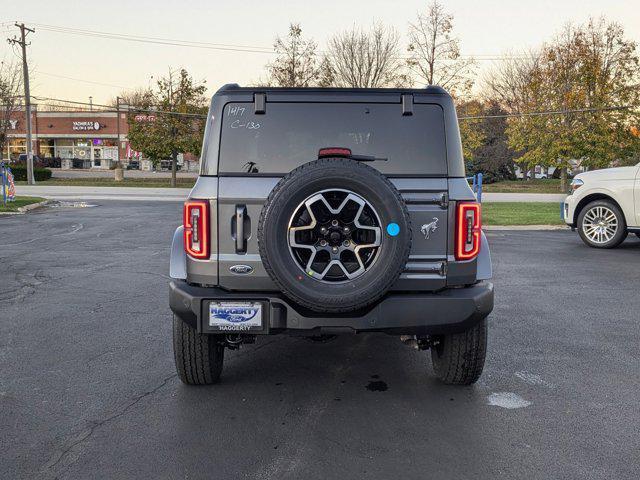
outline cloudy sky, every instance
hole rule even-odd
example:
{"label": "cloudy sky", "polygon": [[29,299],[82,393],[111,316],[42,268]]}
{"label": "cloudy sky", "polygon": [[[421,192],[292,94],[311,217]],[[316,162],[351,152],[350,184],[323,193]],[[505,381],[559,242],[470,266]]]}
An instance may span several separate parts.
{"label": "cloudy sky", "polygon": [[[147,85],[171,67],[184,67],[198,79],[206,80],[210,92],[229,82],[246,83],[264,75],[264,65],[274,56],[268,52],[276,34],[286,34],[289,22],[300,22],[305,35],[314,38],[322,49],[327,38],[333,33],[356,24],[365,27],[377,20],[393,26],[401,33],[405,46],[407,25],[418,10],[425,9],[426,2],[411,0],[399,2],[376,0],[325,0],[321,2],[248,0],[232,2],[228,1],[106,0],[101,1],[43,0],[5,0],[0,14],[0,32],[5,38],[18,32],[13,23],[18,20],[35,27],[36,33],[30,35],[29,53],[33,79],[32,95],[86,101],[92,95],[95,103],[105,102],[127,88]],[[455,33],[461,39],[462,53],[483,58],[500,56],[534,47],[548,39],[567,22],[582,23],[590,17],[603,15],[622,24],[629,38],[640,41],[640,13],[637,0],[604,1],[600,0],[539,0],[535,2],[519,0],[446,0],[446,8],[455,16]],[[115,39],[113,33],[159,38],[164,45]],[[0,45],[0,61],[15,58],[11,47],[3,41]],[[167,45],[164,39],[199,42],[199,47]],[[108,38],[91,35],[70,34],[69,29],[109,33]],[[480,60],[480,76],[497,60]],[[235,45],[249,46],[251,51],[235,52]],[[212,49],[211,44],[229,45],[228,50]]]}

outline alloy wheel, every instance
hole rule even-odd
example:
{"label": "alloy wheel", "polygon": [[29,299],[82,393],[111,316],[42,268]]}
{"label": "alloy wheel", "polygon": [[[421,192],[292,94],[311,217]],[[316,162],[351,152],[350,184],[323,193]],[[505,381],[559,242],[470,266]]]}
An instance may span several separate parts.
{"label": "alloy wheel", "polygon": [[618,219],[613,211],[606,206],[598,205],[588,210],[584,216],[582,223],[582,229],[586,237],[595,244],[605,244],[613,239],[619,227],[618,223]]}
{"label": "alloy wheel", "polygon": [[310,196],[298,205],[290,220],[288,230],[288,242],[290,253],[304,274],[322,282],[336,283],[350,281],[365,273],[376,260],[382,241],[382,231],[379,216],[371,204],[359,195],[351,191],[342,189],[331,189],[320,191]]}

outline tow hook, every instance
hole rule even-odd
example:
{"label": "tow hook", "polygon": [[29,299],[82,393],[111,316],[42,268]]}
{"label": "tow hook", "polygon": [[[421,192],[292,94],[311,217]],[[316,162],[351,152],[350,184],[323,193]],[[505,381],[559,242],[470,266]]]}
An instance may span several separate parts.
{"label": "tow hook", "polygon": [[406,345],[413,349],[418,350],[427,350],[432,347],[438,344],[438,339],[427,336],[422,336],[418,337],[415,335],[401,335],[400,340]]}
{"label": "tow hook", "polygon": [[241,344],[245,343],[246,344],[250,344],[255,343],[255,337],[257,336],[253,335],[227,334],[224,340],[224,345],[231,350],[236,350],[240,348]]}

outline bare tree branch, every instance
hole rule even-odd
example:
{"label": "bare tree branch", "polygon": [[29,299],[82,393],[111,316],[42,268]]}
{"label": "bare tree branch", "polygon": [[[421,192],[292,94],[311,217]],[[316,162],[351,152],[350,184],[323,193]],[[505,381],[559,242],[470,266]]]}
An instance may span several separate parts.
{"label": "bare tree branch", "polygon": [[299,24],[291,24],[286,38],[277,37],[274,44],[274,48],[278,56],[273,62],[267,65],[268,77],[266,84],[283,87],[307,87],[315,85],[320,75],[316,62],[316,43],[312,40],[307,40],[302,37],[302,30]]}
{"label": "bare tree branch", "polygon": [[475,63],[474,59],[462,58],[460,54],[459,40],[452,35],[453,27],[453,16],[447,13],[443,5],[435,0],[427,8],[426,14],[418,13],[416,21],[409,24],[409,43],[408,50],[410,55],[407,64],[410,70],[421,80],[430,85],[439,85],[448,90],[453,94],[466,94],[472,88]]}
{"label": "bare tree branch", "polygon": [[23,103],[22,91],[23,79],[21,65],[15,62],[10,62],[2,61],[0,64],[0,158],[4,158],[3,157],[8,139],[8,131],[10,128],[16,112],[22,109]]}
{"label": "bare tree branch", "polygon": [[349,30],[336,34],[329,40],[327,56],[323,62],[329,62],[334,85],[339,87],[370,88],[396,86],[406,82],[406,78],[403,74],[403,64],[399,57],[399,35],[394,29],[385,27],[381,24],[375,24],[369,32],[355,27]]}

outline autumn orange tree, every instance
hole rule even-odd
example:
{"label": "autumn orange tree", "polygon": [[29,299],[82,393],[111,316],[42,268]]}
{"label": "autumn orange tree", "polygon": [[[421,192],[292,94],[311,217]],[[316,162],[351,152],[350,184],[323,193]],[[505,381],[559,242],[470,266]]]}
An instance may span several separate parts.
{"label": "autumn orange tree", "polygon": [[600,18],[579,26],[568,25],[553,40],[523,59],[515,59],[502,65],[489,82],[489,91],[512,113],[522,115],[511,118],[507,129],[510,146],[520,153],[516,160],[526,168],[538,165],[559,168],[561,172],[561,189],[566,189],[567,169],[577,164],[593,168],[601,168],[634,155],[640,150],[640,138],[632,134],[632,126],[640,124],[640,88],[640,63],[635,42],[626,38],[623,29],[619,24]]}

